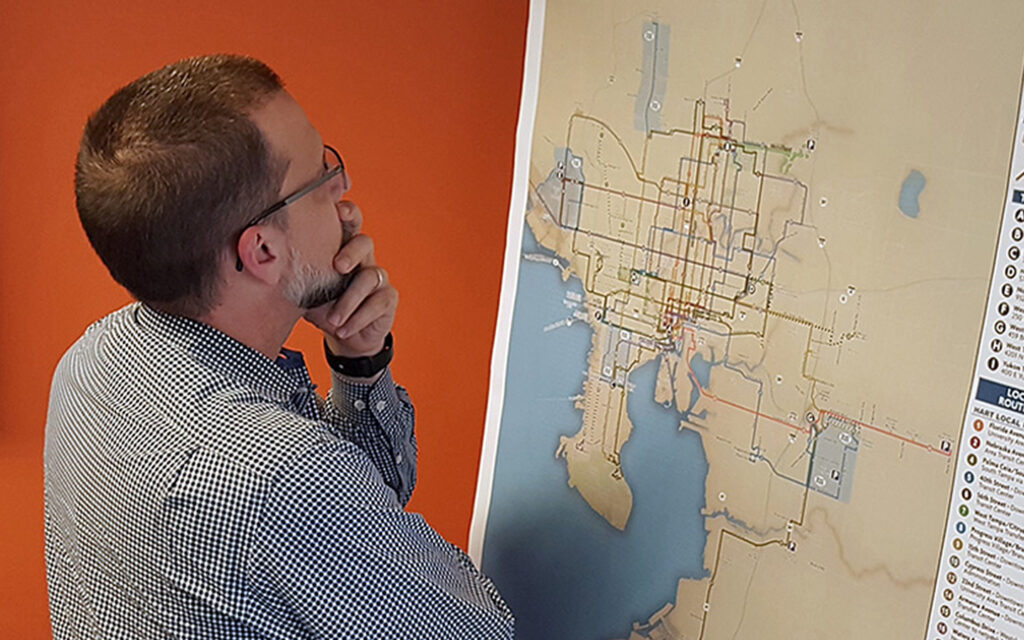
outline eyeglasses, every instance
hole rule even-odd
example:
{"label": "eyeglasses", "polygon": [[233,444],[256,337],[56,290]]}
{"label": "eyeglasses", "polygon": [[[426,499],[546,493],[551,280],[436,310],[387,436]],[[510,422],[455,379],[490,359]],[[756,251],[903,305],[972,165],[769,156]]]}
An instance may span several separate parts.
{"label": "eyeglasses", "polygon": [[[259,224],[276,212],[283,208],[292,204],[303,197],[311,193],[321,186],[341,174],[344,180],[343,190],[347,190],[350,186],[349,178],[345,170],[344,163],[338,151],[325,143],[323,160],[324,168],[324,174],[304,187],[268,207],[247,222],[239,231],[239,235],[249,228]],[[235,265],[237,271],[243,271],[243,265],[239,255]]]}

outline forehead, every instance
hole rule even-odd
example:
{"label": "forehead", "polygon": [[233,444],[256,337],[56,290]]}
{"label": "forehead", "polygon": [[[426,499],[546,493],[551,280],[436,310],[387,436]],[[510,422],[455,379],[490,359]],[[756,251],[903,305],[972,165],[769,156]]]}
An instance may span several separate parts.
{"label": "forehead", "polygon": [[282,191],[288,191],[300,186],[317,175],[322,165],[323,151],[321,137],[299,104],[285,91],[279,91],[251,113],[250,118],[260,129],[271,147],[272,152],[288,161],[288,167],[282,187]]}

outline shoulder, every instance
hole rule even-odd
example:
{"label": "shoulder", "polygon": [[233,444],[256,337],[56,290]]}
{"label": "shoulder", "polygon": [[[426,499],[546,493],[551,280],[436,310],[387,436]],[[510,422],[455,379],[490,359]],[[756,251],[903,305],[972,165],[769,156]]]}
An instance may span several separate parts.
{"label": "shoulder", "polygon": [[174,380],[176,374],[190,376],[189,368],[180,350],[142,328],[139,318],[141,303],[133,303],[109,314],[90,325],[65,353],[58,364],[53,379],[54,389],[68,388],[90,396],[93,400],[116,403],[144,393],[151,399],[166,395],[166,382]]}
{"label": "shoulder", "polygon": [[173,450],[205,453],[197,459],[210,469],[231,473],[243,470],[265,479],[275,475],[277,468],[324,438],[323,425],[294,413],[223,370],[215,369],[166,331],[155,331],[141,318],[139,302],[116,311],[91,325],[63,356],[54,375],[48,429],[55,434],[66,430],[67,425],[88,422],[95,427],[80,435],[90,437],[96,445],[122,456],[152,455]]}
{"label": "shoulder", "polygon": [[103,348],[109,345],[109,339],[125,332],[127,326],[131,324],[131,316],[137,303],[117,310],[94,322],[85,329],[83,333],[64,353],[57,366],[57,374],[54,381],[80,377],[83,373],[82,366],[99,364],[104,358]]}

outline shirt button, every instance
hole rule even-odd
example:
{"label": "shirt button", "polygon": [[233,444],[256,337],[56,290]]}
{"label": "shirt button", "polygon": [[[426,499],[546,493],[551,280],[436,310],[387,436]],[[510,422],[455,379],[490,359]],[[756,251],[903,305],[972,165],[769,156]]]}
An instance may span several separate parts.
{"label": "shirt button", "polygon": [[361,399],[357,399],[353,402],[353,406],[358,410],[361,411],[365,409],[366,407],[366,402]]}
{"label": "shirt button", "polygon": [[381,400],[376,403],[376,408],[378,411],[382,411],[386,408],[388,403],[384,400]]}
{"label": "shirt button", "polygon": [[395,460],[396,464],[401,465],[403,460],[403,457],[401,453],[398,453],[395,458]]}

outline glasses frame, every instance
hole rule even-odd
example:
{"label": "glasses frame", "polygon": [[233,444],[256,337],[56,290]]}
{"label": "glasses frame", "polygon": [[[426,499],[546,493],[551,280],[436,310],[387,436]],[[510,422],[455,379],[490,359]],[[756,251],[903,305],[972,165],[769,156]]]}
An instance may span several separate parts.
{"label": "glasses frame", "polygon": [[277,211],[291,204],[312,192],[333,178],[345,172],[345,167],[340,153],[330,145],[324,144],[324,149],[331,153],[338,161],[338,165],[317,179],[279,201],[269,206],[248,222],[241,230],[243,232],[247,229],[258,224]]}
{"label": "glasses frame", "polygon": [[[246,223],[237,234],[240,235],[248,229],[261,223],[274,213],[292,204],[303,197],[311,193],[321,186],[337,176],[345,173],[345,165],[339,152],[329,145],[324,144],[324,149],[332,154],[338,161],[338,165],[310,183],[266,208]],[[240,255],[235,264],[237,272],[244,270]]]}

